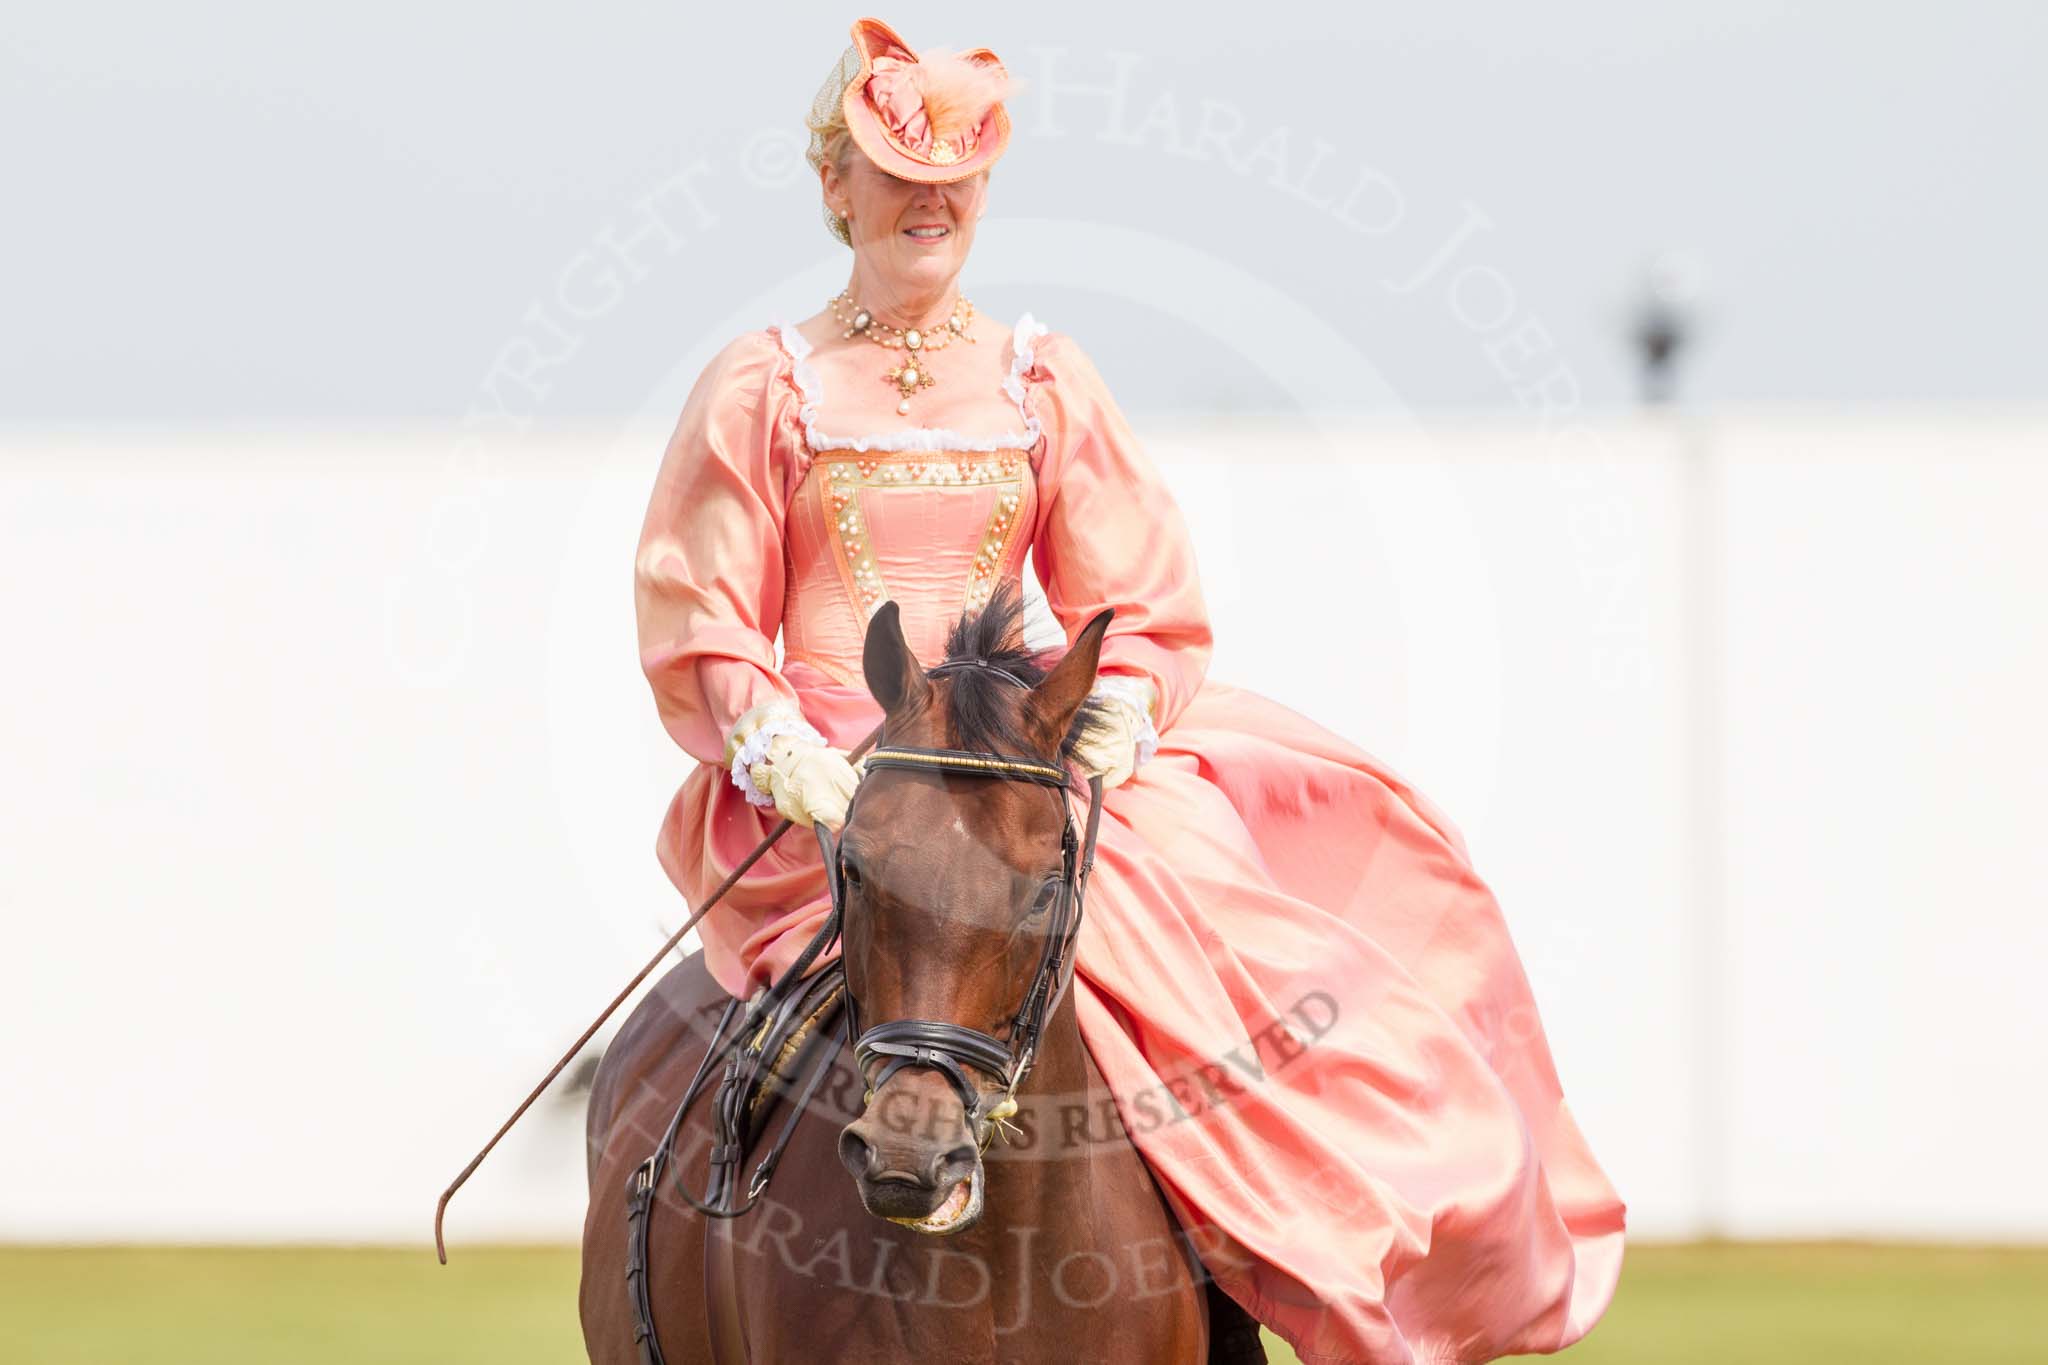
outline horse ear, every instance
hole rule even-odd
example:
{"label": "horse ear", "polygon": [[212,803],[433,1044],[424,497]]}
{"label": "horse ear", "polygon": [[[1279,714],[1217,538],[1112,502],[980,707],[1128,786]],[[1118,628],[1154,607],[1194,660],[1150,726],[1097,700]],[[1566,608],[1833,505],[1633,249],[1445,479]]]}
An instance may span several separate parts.
{"label": "horse ear", "polygon": [[1063,657],[1033,691],[1024,706],[1026,723],[1037,748],[1044,753],[1057,753],[1075,715],[1095,684],[1102,639],[1115,611],[1105,608],[1088,621]]}
{"label": "horse ear", "polygon": [[871,693],[887,715],[896,715],[927,700],[932,687],[902,632],[899,605],[892,600],[883,603],[870,620],[864,642],[863,666],[864,676]]}

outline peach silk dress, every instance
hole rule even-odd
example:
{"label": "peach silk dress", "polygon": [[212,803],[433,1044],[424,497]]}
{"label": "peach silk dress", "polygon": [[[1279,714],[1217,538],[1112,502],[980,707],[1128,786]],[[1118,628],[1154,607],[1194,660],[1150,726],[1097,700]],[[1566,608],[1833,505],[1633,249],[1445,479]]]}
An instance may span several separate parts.
{"label": "peach silk dress", "polygon": [[[1025,317],[1010,338],[1003,394],[991,405],[1016,425],[993,435],[851,425],[862,395],[824,395],[803,334],[785,324],[740,335],[716,355],[690,393],[657,475],[635,566],[640,658],[668,733],[696,760],[658,832],[658,859],[686,900],[696,904],[774,827],[776,811],[750,803],[725,766],[727,730],[746,711],[782,698],[836,745],[850,749],[881,719],[860,672],[864,623],[893,598],[918,658],[937,663],[947,625],[1030,562],[1068,640],[1100,608],[1114,607],[1098,671],[1148,679],[1157,688],[1157,749],[1107,797],[1073,989],[1079,1030],[1193,1248],[1222,1287],[1311,1362],[1477,1361],[1565,1347],[1587,1332],[1612,1299],[1623,1255],[1624,1207],[1566,1107],[1530,988],[1500,910],[1450,819],[1382,762],[1282,704],[1206,677],[1212,641],[1189,534],[1171,495],[1078,343]],[[729,993],[746,996],[787,966],[826,916],[827,896],[816,842],[785,836],[700,926],[708,970]]]}

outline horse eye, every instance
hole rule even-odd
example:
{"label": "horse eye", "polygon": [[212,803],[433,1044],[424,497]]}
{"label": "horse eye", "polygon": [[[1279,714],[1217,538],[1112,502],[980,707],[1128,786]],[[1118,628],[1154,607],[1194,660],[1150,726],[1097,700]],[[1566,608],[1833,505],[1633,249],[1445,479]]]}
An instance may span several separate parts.
{"label": "horse eye", "polygon": [[842,884],[848,892],[860,889],[862,883],[861,875],[857,865],[849,864],[842,864],[841,871]]}
{"label": "horse eye", "polygon": [[1056,881],[1049,881],[1042,886],[1034,899],[1030,912],[1031,917],[1036,918],[1049,912],[1055,905],[1061,890],[1061,884]]}

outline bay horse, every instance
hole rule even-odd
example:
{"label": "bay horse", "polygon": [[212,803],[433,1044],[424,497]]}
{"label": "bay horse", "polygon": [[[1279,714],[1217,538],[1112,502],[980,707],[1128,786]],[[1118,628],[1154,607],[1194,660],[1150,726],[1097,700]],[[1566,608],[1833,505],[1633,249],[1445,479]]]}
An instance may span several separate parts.
{"label": "bay horse", "polygon": [[[1002,1094],[1003,1062],[1047,962],[1057,957],[1062,849],[1073,848],[1069,792],[1046,781],[1002,781],[884,755],[1004,754],[1060,773],[1102,704],[1090,696],[1110,611],[1099,612],[1053,666],[1022,645],[1022,600],[1008,582],[949,632],[944,663],[926,672],[907,645],[893,601],[874,613],[864,643],[863,674],[885,720],[837,845],[845,1017],[869,1029],[858,1063],[834,1036],[804,1041],[818,1067],[799,1099],[782,1098],[789,1128],[776,1182],[741,1216],[708,1217],[676,1187],[702,1186],[717,1129],[707,1111],[677,1112],[730,1000],[694,955],[664,975],[608,1046],[592,1087],[587,1120],[590,1198],[582,1249],[581,1320],[592,1365],[735,1365],[739,1362],[1184,1362],[1262,1360],[1255,1323],[1210,1281],[1119,1118],[1112,1094],[1081,1039],[1066,978]],[[628,1239],[631,1186],[669,1133],[671,1160],[642,1199],[644,1241]]]}

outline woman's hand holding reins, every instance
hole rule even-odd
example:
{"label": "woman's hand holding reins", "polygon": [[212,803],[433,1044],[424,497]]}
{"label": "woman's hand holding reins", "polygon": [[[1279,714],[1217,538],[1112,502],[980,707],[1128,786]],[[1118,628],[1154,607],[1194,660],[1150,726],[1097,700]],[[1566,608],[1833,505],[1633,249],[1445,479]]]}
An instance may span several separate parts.
{"label": "woman's hand holding reins", "polygon": [[765,759],[752,765],[748,771],[756,788],[772,796],[777,812],[799,825],[809,827],[819,820],[835,830],[843,824],[859,775],[844,752],[793,734],[777,734],[769,742]]}
{"label": "woman's hand holding reins", "polygon": [[1098,700],[1105,702],[1101,724],[1089,727],[1075,744],[1073,756],[1084,776],[1102,776],[1105,791],[1129,779],[1137,766],[1149,757],[1158,740],[1150,717],[1156,690],[1146,681],[1113,675],[1099,679],[1094,691]]}

